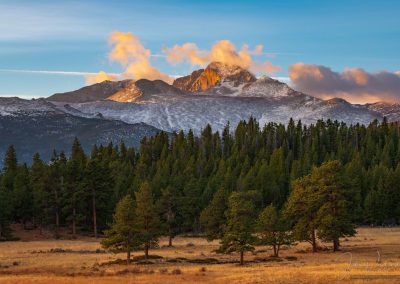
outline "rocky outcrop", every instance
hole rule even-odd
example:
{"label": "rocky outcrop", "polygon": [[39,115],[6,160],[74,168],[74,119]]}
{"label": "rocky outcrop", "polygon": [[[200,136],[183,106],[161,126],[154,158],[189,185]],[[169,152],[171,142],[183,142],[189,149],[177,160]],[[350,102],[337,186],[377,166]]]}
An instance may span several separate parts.
{"label": "rocky outcrop", "polygon": [[250,83],[256,81],[256,79],[254,75],[248,71],[238,66],[234,65],[228,65],[218,62],[212,62],[206,68],[195,71],[190,75],[176,79],[172,85],[184,91],[191,92],[199,92],[206,91],[216,86],[222,82],[232,82],[235,87],[245,83]]}

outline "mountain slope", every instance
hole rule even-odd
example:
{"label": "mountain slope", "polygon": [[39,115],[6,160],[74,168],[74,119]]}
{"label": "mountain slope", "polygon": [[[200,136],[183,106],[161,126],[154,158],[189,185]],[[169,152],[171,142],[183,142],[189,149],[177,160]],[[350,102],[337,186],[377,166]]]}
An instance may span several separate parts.
{"label": "mountain slope", "polygon": [[137,81],[131,81],[129,85],[119,91],[106,99],[119,102],[133,102],[140,98],[146,98],[150,96],[158,94],[167,95],[180,95],[185,93],[177,88],[168,84],[161,80],[156,80],[152,81],[145,79],[141,79]]}
{"label": "mountain slope", "polygon": [[117,144],[123,141],[128,145],[138,147],[141,139],[146,136],[151,136],[157,133],[159,130],[143,123],[132,124],[128,124],[121,121],[108,120],[101,118],[90,118],[69,114],[56,107],[52,104],[43,100],[24,100],[16,98],[0,98],[0,157],[4,157],[8,145],[14,145],[17,151],[19,161],[30,163],[34,153],[39,152],[42,157],[47,161],[50,157],[53,150],[69,152],[74,137],[78,137],[84,149],[89,152],[94,144],[107,144],[111,142]]}
{"label": "mountain slope", "polygon": [[121,81],[116,81],[118,82],[110,81],[106,81],[78,89],[79,90],[63,93],[57,93],[47,98],[47,100],[57,102],[67,102],[80,103],[101,100],[105,99],[123,89],[130,86],[132,84],[131,80],[125,80]]}
{"label": "mountain slope", "polygon": [[176,87],[172,86],[161,80],[156,80],[152,81],[145,79],[141,79],[136,81],[132,80],[116,81],[118,82],[107,81],[82,88],[75,91],[55,94],[46,99],[49,101],[54,102],[77,103],[81,103],[105,100],[109,100],[121,102],[135,102],[139,97],[157,94],[184,94],[184,92]]}
{"label": "mountain slope", "polygon": [[378,103],[367,104],[365,105],[369,110],[377,112],[381,114],[386,117],[390,121],[400,121],[400,105],[399,103],[395,103],[377,102]]}
{"label": "mountain slope", "polygon": [[229,121],[233,128],[241,120],[253,117],[257,119],[262,123],[271,122],[287,123],[291,117],[308,124],[313,123],[320,119],[330,119],[352,123],[358,123],[367,124],[374,119],[382,119],[381,115],[365,108],[336,102],[328,102],[304,95],[283,96],[278,99],[274,97],[236,97],[185,95],[173,95],[169,96],[159,95],[153,95],[148,101],[142,98],[134,103],[122,103],[110,101],[106,101],[76,104],[70,104],[71,108],[88,115],[94,115],[100,112],[103,117],[123,121],[129,123],[136,123],[143,122],[166,131],[175,131],[192,129],[198,134],[208,123],[216,130],[221,130]]}
{"label": "mountain slope", "polygon": [[192,129],[198,134],[208,123],[216,130],[221,130],[229,121],[233,128],[241,120],[253,117],[264,123],[271,121],[285,123],[291,118],[302,121],[307,124],[315,122],[319,119],[330,119],[352,123],[359,123],[366,124],[375,119],[382,119],[381,115],[375,111],[362,106],[353,105],[343,100],[335,100],[325,101],[291,89],[288,85],[265,76],[258,79],[248,71],[236,66],[229,66],[215,62],[203,69],[197,70],[190,75],[177,79],[172,86],[162,81],[139,80],[135,82],[131,81],[129,85],[108,98],[108,100],[80,103],[55,103],[60,111],[88,117],[100,116],[108,119],[119,120],[129,123],[145,123],[166,131],[175,131]]}

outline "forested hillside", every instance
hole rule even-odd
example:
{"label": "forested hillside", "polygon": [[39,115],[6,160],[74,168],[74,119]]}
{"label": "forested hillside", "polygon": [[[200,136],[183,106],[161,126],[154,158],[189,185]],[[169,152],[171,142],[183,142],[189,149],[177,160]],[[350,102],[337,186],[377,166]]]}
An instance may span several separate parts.
{"label": "forested hillside", "polygon": [[[158,234],[173,236],[183,233],[204,234],[210,239],[222,238],[222,248],[229,249],[232,244],[226,232],[231,232],[230,237],[245,219],[254,221],[258,219],[259,234],[269,223],[264,219],[274,215],[275,223],[285,224],[284,228],[278,226],[278,231],[292,231],[299,240],[312,240],[316,230],[319,238],[335,241],[342,236],[351,235],[355,224],[391,225],[400,223],[400,124],[375,121],[368,126],[352,125],[330,121],[319,121],[314,125],[307,126],[292,120],[286,125],[271,123],[261,127],[255,119],[241,122],[234,131],[227,125],[222,133],[214,132],[207,126],[197,138],[192,132],[169,135],[164,132],[142,140],[140,149],[127,148],[123,143],[119,145],[95,146],[90,154],[84,153],[77,138],[72,146],[71,156],[67,157],[62,153],[55,153],[50,161],[42,161],[39,155],[34,155],[31,167],[18,163],[12,146],[8,148],[0,178],[0,239],[6,239],[12,236],[8,226],[14,222],[21,222],[27,227],[37,226],[53,229],[56,236],[59,226],[68,226],[73,234],[89,232],[95,235],[103,233],[113,221],[113,213],[118,202],[128,195],[136,208],[150,208],[158,222]],[[130,201],[124,200],[126,207]]]}

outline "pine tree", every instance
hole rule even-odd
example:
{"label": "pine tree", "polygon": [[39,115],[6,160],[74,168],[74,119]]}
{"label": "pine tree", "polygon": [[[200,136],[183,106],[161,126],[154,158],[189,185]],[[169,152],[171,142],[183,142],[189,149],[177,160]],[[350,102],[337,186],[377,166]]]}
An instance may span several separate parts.
{"label": "pine tree", "polygon": [[316,231],[321,239],[325,241],[333,241],[334,252],[339,249],[339,237],[355,235],[354,227],[349,210],[348,193],[343,183],[344,178],[342,168],[339,161],[330,161],[313,170],[311,174],[294,182],[291,194],[288,200],[286,210],[287,216],[295,222],[294,229],[294,233],[298,240],[304,240],[309,241],[312,245],[314,253],[317,249],[316,238]]}
{"label": "pine tree", "polygon": [[61,197],[64,192],[64,179],[66,168],[66,161],[64,156],[58,155],[56,151],[54,150],[47,172],[47,192],[49,199],[49,204],[50,210],[54,217],[53,220],[55,229],[54,232],[56,238],[60,237],[59,236],[59,232],[61,213]]}
{"label": "pine tree", "polygon": [[211,201],[207,207],[203,210],[200,216],[200,222],[208,240],[211,241],[222,237],[222,232],[223,226],[226,222],[226,218],[225,213],[227,209],[227,194],[226,190],[221,186],[215,193]]}
{"label": "pine tree", "polygon": [[[107,220],[107,214],[111,209],[110,207],[111,203],[109,202],[113,185],[112,178],[109,173],[110,171],[108,167],[101,163],[98,156],[97,158],[95,153],[94,156],[90,159],[84,172],[83,186],[91,208],[92,217],[93,233],[95,238],[99,237],[98,236],[98,229],[99,225],[104,228]],[[98,219],[98,214],[101,214],[101,224],[99,224]]]}
{"label": "pine tree", "polygon": [[161,214],[161,220],[164,226],[164,230],[169,239],[168,246],[172,247],[172,241],[173,239],[179,231],[179,225],[180,227],[179,220],[178,212],[179,204],[178,205],[179,197],[179,193],[171,187],[167,187],[166,189],[162,190],[161,196],[158,202],[158,207]]}
{"label": "pine tree", "polygon": [[85,197],[84,190],[84,185],[83,181],[84,177],[84,170],[86,166],[86,157],[78,139],[76,137],[72,146],[71,157],[66,164],[64,188],[62,199],[63,199],[63,206],[62,210],[66,216],[66,219],[70,222],[73,236],[76,236],[78,222],[83,219],[83,211],[88,211],[83,209],[85,205],[84,204]]}
{"label": "pine tree", "polygon": [[312,177],[315,188],[318,187],[318,203],[320,203],[316,218],[318,234],[319,238],[325,241],[333,241],[333,250],[335,251],[339,250],[339,237],[352,236],[355,234],[354,224],[352,222],[352,217],[350,214],[350,203],[347,201],[350,197],[344,184],[343,170],[339,161],[330,161],[313,170]]}
{"label": "pine tree", "polygon": [[15,219],[23,224],[26,229],[26,224],[30,219],[33,213],[33,198],[32,191],[30,187],[29,174],[27,166],[23,165],[18,169],[14,180],[13,191],[13,206]]}
{"label": "pine tree", "polygon": [[259,244],[273,247],[274,256],[279,258],[279,252],[282,245],[293,245],[293,239],[292,235],[290,231],[289,223],[278,213],[275,207],[271,204],[264,209],[260,214],[257,221],[255,230],[259,237]]}
{"label": "pine tree", "polygon": [[15,149],[13,145],[10,145],[7,150],[5,155],[4,162],[4,166],[3,171],[6,172],[15,172],[17,169],[17,157]]}
{"label": "pine tree", "polygon": [[291,193],[287,201],[284,213],[287,219],[293,221],[294,225],[293,230],[293,234],[296,239],[300,241],[308,241],[312,246],[313,253],[317,251],[316,229],[317,227],[316,217],[318,209],[318,197],[316,193],[317,189],[312,186],[310,175],[298,179],[293,182],[292,185]]}
{"label": "pine tree", "polygon": [[0,241],[4,241],[9,239],[11,236],[10,222],[11,216],[11,201],[10,192],[8,192],[0,183]]}
{"label": "pine tree", "polygon": [[255,202],[256,204],[256,198],[260,197],[258,193],[254,191],[249,191],[245,192],[233,192],[229,198],[227,216],[227,223],[225,227],[219,250],[226,253],[235,252],[240,252],[240,264],[244,265],[244,253],[248,251],[253,251],[256,240],[255,236],[253,235],[254,227],[254,222],[257,216]]}
{"label": "pine tree", "polygon": [[7,150],[5,155],[3,171],[2,184],[5,188],[7,190],[11,192],[13,191],[13,187],[15,176],[17,172],[18,163],[17,162],[17,157],[15,149],[12,145],[10,145]]}
{"label": "pine tree", "polygon": [[33,161],[30,172],[30,179],[32,191],[33,213],[33,224],[35,228],[39,224],[41,230],[46,222],[48,210],[48,201],[47,193],[45,189],[46,185],[46,179],[47,171],[46,166],[42,160],[37,152],[33,157]]}
{"label": "pine tree", "polygon": [[139,238],[135,229],[135,208],[133,199],[128,195],[119,201],[116,207],[114,216],[113,217],[113,222],[110,229],[105,232],[105,238],[101,242],[102,247],[109,249],[114,252],[127,252],[127,264],[129,264],[131,259],[131,252],[139,247],[140,243]]}
{"label": "pine tree", "polygon": [[150,186],[148,182],[143,182],[138,192],[135,193],[136,201],[136,207],[135,211],[136,217],[135,228],[138,233],[139,239],[144,248],[145,258],[148,259],[148,253],[150,248],[158,244],[158,239],[161,233],[160,227],[160,223],[156,207],[153,200],[152,191]]}

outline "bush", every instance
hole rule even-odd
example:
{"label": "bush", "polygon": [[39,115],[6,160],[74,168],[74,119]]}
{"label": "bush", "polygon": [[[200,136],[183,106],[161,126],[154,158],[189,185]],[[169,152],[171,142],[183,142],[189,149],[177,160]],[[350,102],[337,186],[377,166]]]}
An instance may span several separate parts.
{"label": "bush", "polygon": [[174,269],[171,271],[171,274],[175,275],[179,275],[182,274],[182,271],[178,268]]}

